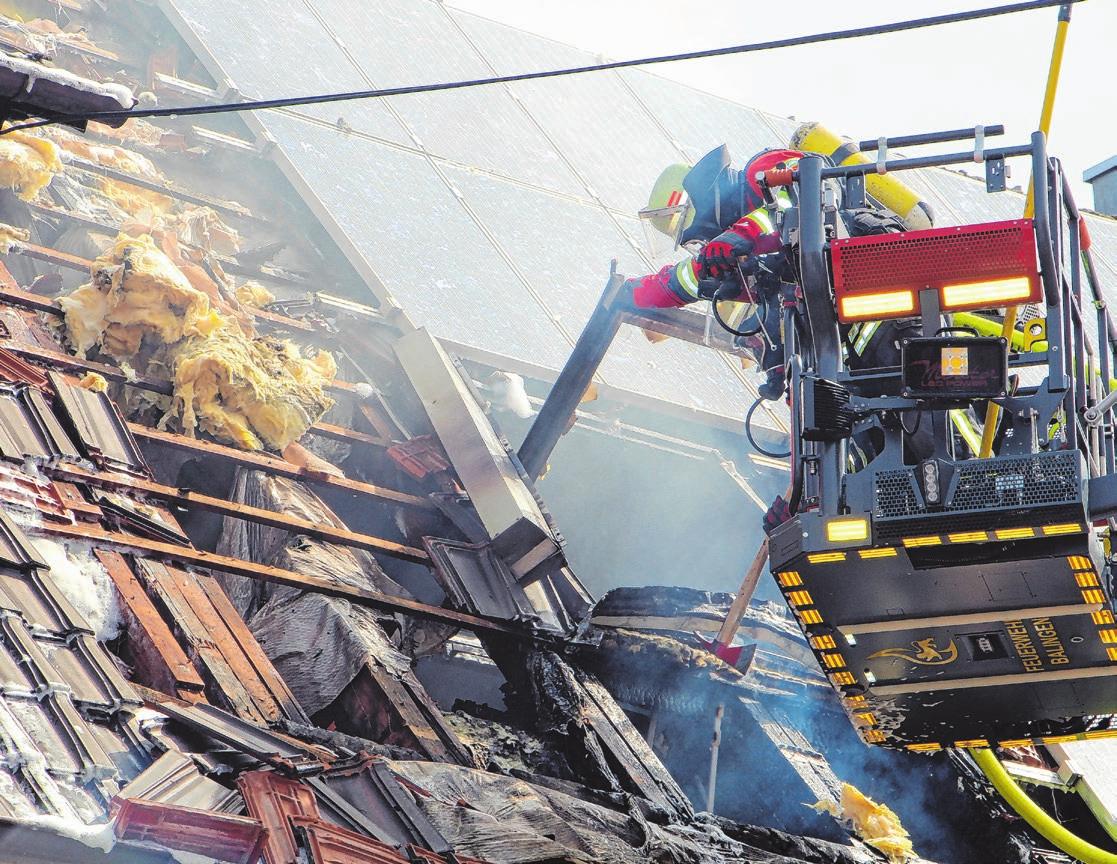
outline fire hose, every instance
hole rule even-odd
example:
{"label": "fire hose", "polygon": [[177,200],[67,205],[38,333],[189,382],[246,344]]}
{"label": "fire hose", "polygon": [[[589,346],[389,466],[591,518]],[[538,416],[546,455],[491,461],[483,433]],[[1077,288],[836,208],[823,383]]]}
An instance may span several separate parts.
{"label": "fire hose", "polygon": [[991,749],[980,748],[967,750],[989,781],[1010,807],[1038,833],[1062,851],[1085,864],[1117,864],[1117,855],[1097,847],[1068,830],[1032,800],[1008,773]]}

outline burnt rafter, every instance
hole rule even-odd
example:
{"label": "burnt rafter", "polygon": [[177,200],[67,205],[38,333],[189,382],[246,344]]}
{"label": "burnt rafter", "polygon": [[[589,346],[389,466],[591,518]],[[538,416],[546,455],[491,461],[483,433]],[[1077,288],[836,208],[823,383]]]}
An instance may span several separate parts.
{"label": "burnt rafter", "polygon": [[195,508],[272,527],[287,529],[294,533],[302,534],[342,545],[360,548],[379,554],[419,563],[428,563],[429,557],[424,550],[369,535],[351,531],[324,523],[316,523],[285,514],[245,504],[233,502],[185,489],[179,489],[132,476],[90,471],[80,466],[59,464],[46,469],[52,478],[85,484],[97,488],[138,493],[185,508]]}
{"label": "burnt rafter", "polygon": [[48,536],[68,537],[90,541],[97,547],[141,552],[150,557],[173,561],[214,571],[296,588],[348,600],[356,604],[417,617],[468,630],[544,642],[548,640],[523,628],[497,621],[367,589],[355,587],[279,568],[132,535],[107,531],[95,526],[80,524],[69,525],[51,524],[36,530]]}
{"label": "burnt rafter", "polygon": [[436,510],[435,505],[424,498],[368,483],[320,473],[302,468],[284,460],[258,452],[239,449],[172,433],[158,431],[135,423],[129,423],[128,428],[139,441],[151,444],[159,444],[209,457],[223,462],[266,472],[275,475],[352,493],[368,498],[432,512]]}

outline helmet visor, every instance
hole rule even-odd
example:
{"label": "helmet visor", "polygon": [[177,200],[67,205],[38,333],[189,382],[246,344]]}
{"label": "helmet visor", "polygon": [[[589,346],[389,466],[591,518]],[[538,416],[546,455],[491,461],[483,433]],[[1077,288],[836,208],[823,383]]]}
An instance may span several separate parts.
{"label": "helmet visor", "polygon": [[678,243],[678,239],[689,219],[692,219],[690,203],[684,198],[679,203],[659,208],[647,208],[640,210],[638,214],[643,230],[647,250],[652,258],[658,261],[672,258]]}

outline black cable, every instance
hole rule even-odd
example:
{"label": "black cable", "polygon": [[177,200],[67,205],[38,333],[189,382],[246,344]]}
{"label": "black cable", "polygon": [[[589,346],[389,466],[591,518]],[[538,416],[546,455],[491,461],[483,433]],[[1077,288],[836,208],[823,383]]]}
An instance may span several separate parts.
{"label": "black cable", "polygon": [[914,428],[912,430],[908,430],[904,422],[903,416],[903,412],[898,412],[898,421],[902,431],[912,438],[918,433],[921,423],[923,414],[923,410],[916,410],[916,419]]}
{"label": "black cable", "polygon": [[754,449],[762,455],[774,459],[782,459],[791,457],[791,449],[783,453],[774,453],[766,450],[758,444],[751,430],[751,420],[756,410],[762,402],[766,401],[763,397],[759,397],[754,402],[746,414],[745,419],[745,428],[746,438]]}
{"label": "black cable", "polygon": [[757,311],[754,315],[758,321],[756,329],[749,331],[739,330],[730,325],[726,320],[722,318],[719,307],[720,302],[724,299],[731,300],[731,298],[718,298],[716,295],[711,301],[711,305],[714,318],[721,327],[736,337],[747,338],[755,335],[763,329],[762,319],[759,316],[760,305],[757,305]]}
{"label": "black cable", "polygon": [[[1067,0],[1026,0],[1016,3],[883,24],[682,53],[606,62],[597,64],[440,83],[306,96],[171,108],[90,112],[76,115],[61,115],[17,125],[1,130],[0,134],[58,123],[77,123],[99,120],[123,120],[140,118],[194,116],[282,108],[461,89],[486,85],[519,82],[657,64],[740,54],[899,32],[1029,11],[1054,6],[1069,5]],[[1075,4],[1083,0],[1069,0]]]}

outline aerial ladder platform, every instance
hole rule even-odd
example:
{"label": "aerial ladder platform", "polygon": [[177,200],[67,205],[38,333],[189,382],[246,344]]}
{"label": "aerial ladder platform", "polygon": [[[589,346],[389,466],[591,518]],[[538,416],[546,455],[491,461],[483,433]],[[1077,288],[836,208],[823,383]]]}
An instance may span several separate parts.
{"label": "aerial ladder platform", "polygon": [[[789,185],[795,206],[773,210],[798,279],[782,311],[790,415],[791,519],[773,531],[767,542],[771,574],[861,737],[870,744],[918,751],[1063,742],[1117,736],[1117,632],[1107,534],[1117,511],[1114,354],[1117,333],[1090,259],[1088,234],[1059,161],[1048,156],[1042,132],[1019,146],[988,147],[979,128],[879,141],[876,161],[842,166],[808,154],[793,168],[765,180]],[[982,162],[989,192],[1004,190],[1006,159],[1030,159],[1033,217],[861,237],[846,237],[838,210],[866,206],[865,178],[873,173]],[[730,333],[709,340],[704,317],[685,310],[638,310],[615,272],[518,454],[527,472],[538,477],[621,324],[627,324],[739,353]],[[850,369],[841,335],[843,326],[905,319],[900,366]],[[890,158],[891,147],[972,139],[969,150],[909,158]],[[984,457],[976,440],[990,403],[997,406],[993,453]],[[1007,337],[995,332],[1006,307],[1028,308],[1032,314]],[[871,440],[868,464],[850,457]],[[961,415],[974,431],[964,436]]]}

